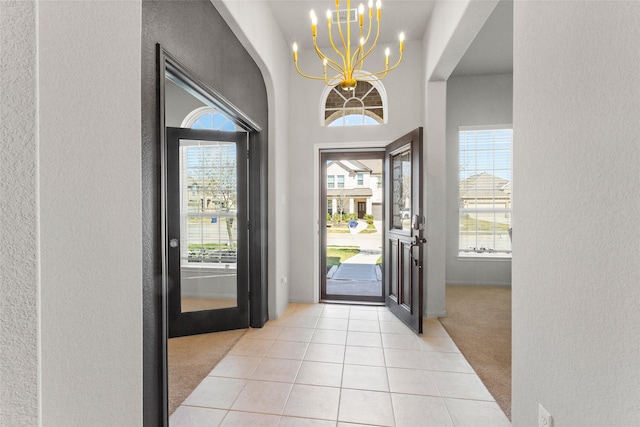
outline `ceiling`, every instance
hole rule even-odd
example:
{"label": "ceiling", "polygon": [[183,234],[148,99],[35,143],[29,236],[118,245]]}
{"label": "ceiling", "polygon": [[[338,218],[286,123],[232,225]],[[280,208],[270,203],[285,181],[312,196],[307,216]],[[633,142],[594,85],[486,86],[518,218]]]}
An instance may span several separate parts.
{"label": "ceiling", "polygon": [[[496,7],[484,26],[475,39],[454,71],[454,75],[499,74],[512,72],[513,50],[513,0],[502,0]],[[318,46],[323,47],[329,46],[326,23],[326,9],[335,9],[335,2],[331,0],[266,0],[269,4],[286,40],[290,44],[297,42],[301,49],[313,48],[310,25],[309,11],[313,9],[318,17]],[[436,0],[382,0],[382,17],[379,44],[390,43],[397,43],[398,34],[404,30],[406,40],[422,40],[426,25]],[[367,0],[354,0],[351,5],[352,10],[362,2],[367,7]],[[346,8],[346,0],[341,0],[341,9]]]}
{"label": "ceiling", "polygon": [[[288,43],[297,42],[301,49],[308,49],[313,48],[311,33],[311,21],[309,15],[310,10],[313,9],[318,17],[318,45],[325,48],[330,45],[327,38],[326,11],[335,9],[335,0],[268,0],[268,1]],[[423,36],[425,27],[434,4],[436,0],[382,0],[380,44],[397,42],[399,33],[404,31],[406,40],[421,40]],[[365,6],[365,32],[368,27],[368,0],[352,0],[350,9],[356,9],[362,2]],[[340,9],[346,9],[347,0],[341,0]],[[376,24],[375,9],[374,11],[373,22],[375,31]],[[337,28],[334,23],[334,41],[337,34]],[[357,28],[357,23],[352,23],[352,30]]]}
{"label": "ceiling", "polygon": [[490,74],[505,74],[512,73],[513,67],[513,0],[502,0],[496,7],[451,75],[456,76]]}

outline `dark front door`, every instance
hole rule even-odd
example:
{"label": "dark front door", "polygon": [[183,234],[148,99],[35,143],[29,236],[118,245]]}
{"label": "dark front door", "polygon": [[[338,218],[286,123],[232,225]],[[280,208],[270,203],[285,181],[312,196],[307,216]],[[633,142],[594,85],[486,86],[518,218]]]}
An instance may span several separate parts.
{"label": "dark front door", "polygon": [[168,310],[169,337],[198,334],[249,327],[247,211],[247,133],[175,128],[167,128],[167,171],[166,194]]}
{"label": "dark front door", "polygon": [[361,219],[363,218],[366,213],[366,202],[359,202],[357,203],[358,209],[358,218]]}
{"label": "dark front door", "polygon": [[385,303],[394,314],[418,333],[422,333],[423,290],[423,245],[426,241],[423,237],[424,222],[422,212],[422,128],[418,128],[387,146],[385,154],[385,177],[387,225],[384,253],[385,273]]}

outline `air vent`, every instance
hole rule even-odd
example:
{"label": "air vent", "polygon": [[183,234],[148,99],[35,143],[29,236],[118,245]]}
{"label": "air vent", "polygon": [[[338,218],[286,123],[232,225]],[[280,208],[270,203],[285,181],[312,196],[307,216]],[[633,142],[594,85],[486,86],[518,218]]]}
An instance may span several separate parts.
{"label": "air vent", "polygon": [[348,21],[355,22],[356,22],[357,18],[357,9],[349,9],[351,10],[346,10],[332,11],[332,23],[337,23],[338,21],[338,12],[339,14],[340,22],[342,23],[347,22],[347,18],[348,16]]}

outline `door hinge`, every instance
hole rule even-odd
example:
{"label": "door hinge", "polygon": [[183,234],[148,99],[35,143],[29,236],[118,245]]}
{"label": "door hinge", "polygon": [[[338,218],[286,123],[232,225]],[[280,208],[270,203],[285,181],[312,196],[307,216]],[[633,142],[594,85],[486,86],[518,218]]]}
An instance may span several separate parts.
{"label": "door hinge", "polygon": [[247,230],[250,230],[250,223],[251,222],[247,221]]}

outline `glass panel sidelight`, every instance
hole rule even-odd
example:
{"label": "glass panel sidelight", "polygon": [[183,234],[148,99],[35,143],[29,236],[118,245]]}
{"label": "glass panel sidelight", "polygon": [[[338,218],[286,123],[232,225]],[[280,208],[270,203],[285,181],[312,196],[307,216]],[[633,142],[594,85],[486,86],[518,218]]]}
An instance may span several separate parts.
{"label": "glass panel sidelight", "polygon": [[401,230],[410,230],[411,223],[412,189],[411,185],[412,181],[411,168],[411,150],[409,149],[392,157],[392,225],[394,229]]}
{"label": "glass panel sidelight", "polygon": [[181,139],[179,148],[180,176],[180,233],[181,311],[186,312],[235,307],[237,306],[237,251],[238,246],[237,229],[237,167],[236,144],[232,142],[218,142]]}

